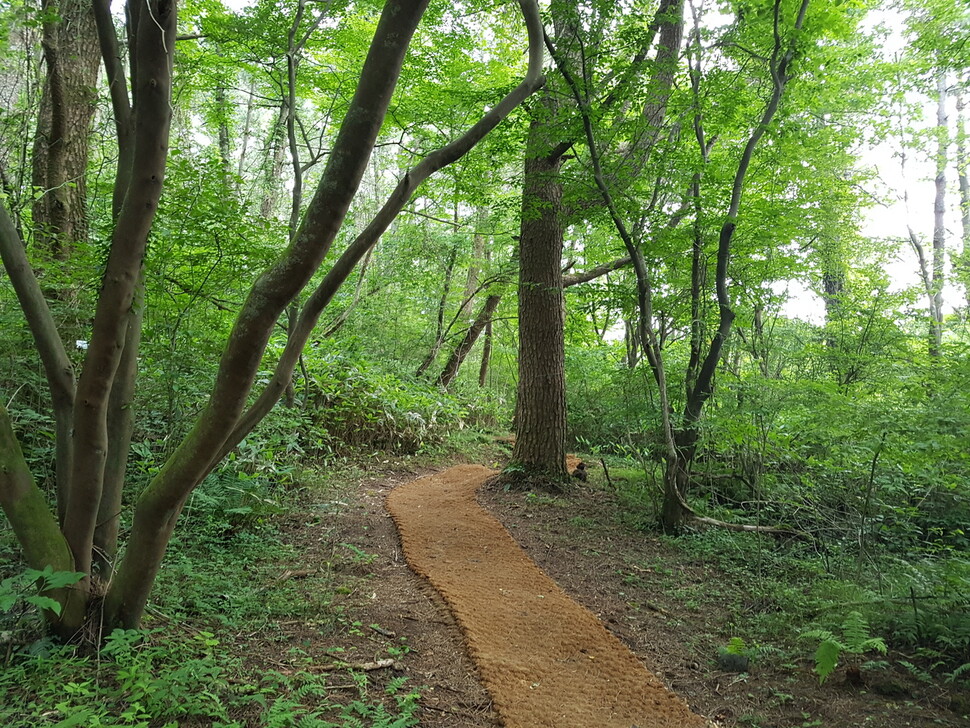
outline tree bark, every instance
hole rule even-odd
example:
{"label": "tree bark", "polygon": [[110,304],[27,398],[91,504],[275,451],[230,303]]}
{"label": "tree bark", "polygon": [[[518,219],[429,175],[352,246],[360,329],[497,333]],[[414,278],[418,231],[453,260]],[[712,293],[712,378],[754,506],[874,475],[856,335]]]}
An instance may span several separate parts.
{"label": "tree bark", "polygon": [[489,370],[492,351],[493,327],[493,323],[490,317],[485,324],[484,338],[478,380],[480,389],[486,386]]}
{"label": "tree bark", "polygon": [[37,348],[51,395],[55,422],[55,472],[58,521],[63,522],[67,502],[73,450],[72,423],[75,393],[75,378],[73,366],[64,347],[46,299],[33,272],[17,227],[4,206],[0,202],[0,254]]}
{"label": "tree bark", "polygon": [[107,422],[108,444],[103,487],[94,535],[94,570],[104,583],[111,579],[118,547],[123,492],[127,469],[134,423],[134,401],[137,381],[139,352],[144,311],[144,276],[143,271],[137,284],[128,322],[124,346],[117,373],[112,385],[108,405]]}
{"label": "tree bark", "polygon": [[42,7],[47,14],[42,31],[42,46],[46,70],[32,160],[32,185],[43,193],[33,202],[34,243],[52,260],[64,261],[69,259],[77,244],[87,239],[86,180],[88,157],[88,136],[95,107],[95,89],[100,62],[100,56],[92,3],[85,0],[44,0]]}
{"label": "tree bark", "polygon": [[354,95],[321,180],[297,234],[285,255],[258,279],[241,310],[222,357],[210,400],[187,436],[138,499],[127,550],[104,601],[106,623],[132,627],[138,626],[166,547],[187,497],[212,466],[213,454],[220,452],[242,411],[271,332],[287,304],[298,294],[329,251],[361,180],[388,107],[412,35],[426,7],[427,0],[389,0],[382,13]]}
{"label": "tree bark", "polygon": [[970,159],[968,152],[964,97],[958,86],[956,97],[957,123],[956,132],[956,164],[959,187],[961,227],[962,231],[962,249],[955,266],[962,280],[968,312],[970,312],[970,176],[968,176],[968,166]]}
{"label": "tree bark", "polygon": [[[77,571],[90,575],[94,534],[102,493],[108,447],[107,419],[109,395],[122,355],[131,310],[149,233],[160,198],[167,156],[171,113],[170,98],[176,19],[175,5],[169,0],[149,0],[148,4],[134,3],[128,8],[132,29],[129,41],[134,74],[132,78],[134,137],[132,168],[127,191],[113,232],[111,248],[96,308],[91,338],[78,384],[74,415],[74,454],[69,495],[63,530],[73,554]],[[88,577],[81,586],[90,587]]]}
{"label": "tree bark", "polygon": [[[0,506],[9,520],[22,549],[27,565],[39,571],[50,565],[55,571],[75,571],[72,554],[47,504],[44,494],[37,486],[25,461],[5,407],[0,402]],[[72,590],[61,590],[47,595],[58,601],[62,607],[61,615],[52,626],[59,636],[69,640],[83,621],[86,601],[79,596],[75,598]]]}
{"label": "tree bark", "polygon": [[[563,244],[561,155],[550,151],[548,132],[551,128],[545,119],[535,119],[530,126],[525,163],[519,247],[518,315],[519,319],[519,375],[515,415],[516,438],[510,462],[503,475],[513,484],[539,482],[558,488],[568,481],[565,459],[566,414],[564,358],[564,308],[561,265]],[[552,98],[547,95],[543,107],[548,113],[554,111]]]}

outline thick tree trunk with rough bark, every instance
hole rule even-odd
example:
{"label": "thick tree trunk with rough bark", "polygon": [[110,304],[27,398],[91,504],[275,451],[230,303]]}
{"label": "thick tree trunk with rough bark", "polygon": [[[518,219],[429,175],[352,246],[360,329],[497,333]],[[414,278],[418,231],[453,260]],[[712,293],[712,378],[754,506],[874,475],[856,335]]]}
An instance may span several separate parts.
{"label": "thick tree trunk with rough bark", "polygon": [[504,475],[511,481],[538,481],[557,486],[568,481],[565,457],[566,413],[564,361],[564,310],[561,262],[563,243],[561,157],[558,153],[549,153],[547,126],[543,120],[534,120],[530,128],[524,179],[519,248],[519,374],[515,419],[516,439],[510,463]]}

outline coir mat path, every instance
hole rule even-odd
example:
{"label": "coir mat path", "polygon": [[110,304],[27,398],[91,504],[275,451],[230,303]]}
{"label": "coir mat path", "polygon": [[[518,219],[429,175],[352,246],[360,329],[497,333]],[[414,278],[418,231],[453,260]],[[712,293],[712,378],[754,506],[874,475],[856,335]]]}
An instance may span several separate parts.
{"label": "coir mat path", "polygon": [[396,487],[388,497],[387,505],[400,534],[405,555],[411,568],[429,581],[442,596],[461,627],[471,654],[506,728],[701,728],[708,723],[690,710],[684,701],[665,687],[592,613],[570,598],[536,566],[500,523],[478,506],[475,492],[495,472],[480,466],[461,466]]}

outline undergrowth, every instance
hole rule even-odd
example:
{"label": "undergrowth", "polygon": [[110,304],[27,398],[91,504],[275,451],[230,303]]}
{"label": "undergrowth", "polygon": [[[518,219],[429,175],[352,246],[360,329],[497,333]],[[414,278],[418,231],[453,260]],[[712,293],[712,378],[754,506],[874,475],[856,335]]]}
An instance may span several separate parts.
{"label": "undergrowth", "polygon": [[[380,689],[368,677],[332,660],[339,648],[324,649],[328,642],[357,627],[336,601],[354,588],[360,573],[341,564],[355,565],[361,557],[337,542],[331,525],[336,511],[347,505],[345,488],[361,473],[355,466],[319,473],[309,470],[298,474],[239,471],[225,468],[214,474],[194,493],[160,574],[143,630],[112,631],[96,651],[58,645],[44,637],[38,608],[47,604],[36,596],[32,575],[5,576],[0,618],[0,724],[6,728],[128,726],[173,728],[185,722],[223,728],[251,726],[309,728],[403,728],[417,724],[419,693],[397,677]],[[266,669],[251,651],[247,638],[270,642],[282,636],[277,624],[295,619],[317,634],[316,654],[281,640],[279,669]],[[320,533],[321,550],[314,562],[285,543],[281,529],[287,521],[291,528],[314,528]],[[0,533],[0,554],[11,550],[9,533]],[[388,655],[402,657],[400,645],[388,644]],[[300,578],[290,578],[295,569],[301,569]]]}
{"label": "undergrowth", "polygon": [[[797,640],[799,633],[844,635],[847,625],[865,623],[873,641],[910,657],[910,663],[935,675],[937,680],[965,684],[970,665],[970,561],[953,550],[896,553],[892,544],[869,548],[862,559],[851,541],[778,537],[713,527],[660,538],[690,568],[717,570],[717,578],[666,580],[664,589],[686,607],[703,610],[707,604],[727,607],[736,616],[724,628],[750,644],[781,646],[784,659],[813,660],[812,650]],[[659,490],[656,474],[637,460],[613,458],[607,463],[611,480],[598,468],[590,486],[609,488],[615,497],[617,521],[629,529],[656,533]],[[698,509],[726,521],[743,522],[751,518],[748,511],[698,504]],[[841,639],[847,654],[860,645]],[[647,564],[652,569],[669,569],[671,565]],[[635,572],[628,579],[640,579]]]}

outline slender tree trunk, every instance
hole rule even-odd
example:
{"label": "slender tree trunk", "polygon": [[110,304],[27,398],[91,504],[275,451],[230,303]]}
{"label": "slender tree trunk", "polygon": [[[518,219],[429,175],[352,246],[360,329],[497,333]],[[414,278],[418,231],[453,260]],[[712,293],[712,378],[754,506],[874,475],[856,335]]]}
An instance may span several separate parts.
{"label": "slender tree trunk", "polygon": [[949,141],[947,113],[947,85],[946,72],[942,69],[938,71],[937,86],[937,140],[934,207],[933,248],[932,272],[930,296],[930,309],[931,317],[929,337],[929,355],[934,358],[941,356],[942,342],[945,273],[946,237],[945,219],[946,195],[946,171]]}
{"label": "slender tree trunk", "polygon": [[107,414],[108,450],[105,468],[104,483],[94,536],[94,568],[100,580],[105,583],[110,580],[118,547],[123,490],[126,475],[134,423],[134,402],[137,380],[138,357],[144,311],[144,273],[142,272],[136,288],[125,339],[124,347],[116,376],[111,389]]}
{"label": "slender tree trunk", "polygon": [[480,389],[486,386],[492,351],[493,329],[493,323],[490,317],[485,325],[485,332],[478,380]]}
{"label": "slender tree trunk", "polygon": [[968,177],[968,165],[970,165],[970,156],[968,152],[964,95],[959,86],[956,95],[957,120],[956,137],[956,165],[959,184],[961,226],[962,232],[962,249],[955,266],[962,280],[968,312],[970,318],[970,177]]}
{"label": "slender tree trunk", "polygon": [[231,156],[229,120],[234,105],[228,100],[225,87],[219,86],[214,93],[214,100],[217,106],[218,122],[218,145],[224,176],[228,181],[231,168]]}
{"label": "slender tree trunk", "polygon": [[[747,140],[735,174],[730,202],[719,233],[715,277],[715,290],[718,309],[718,326],[697,371],[696,380],[688,395],[680,425],[674,435],[674,447],[668,458],[661,523],[666,532],[679,531],[691,514],[685,499],[689,473],[699,438],[699,425],[704,406],[714,391],[714,376],[735,319],[728,288],[732,242],[737,225],[746,176],[756,148],[779,108],[789,77],[789,67],[794,54],[794,46],[782,51],[782,38],[776,33],[774,50],[769,63],[773,92],[757,125]],[[802,27],[810,0],[803,0],[793,26],[797,32]],[[776,26],[780,19],[780,0],[775,1],[774,12]],[[700,136],[697,140],[703,150],[706,144]]]}
{"label": "slender tree trunk", "polygon": [[[436,309],[435,326],[435,334],[433,342],[428,354],[419,366],[415,373],[416,376],[422,376],[429,367],[434,363],[448,333],[445,329],[444,323],[448,300],[450,293],[458,251],[457,243],[450,248],[446,262],[441,295]],[[439,377],[439,385],[443,378]]]}
{"label": "slender tree trunk", "polygon": [[284,138],[286,125],[287,107],[284,101],[279,115],[273,124],[267,144],[266,151],[263,161],[263,195],[260,202],[260,215],[265,218],[269,218],[273,216],[276,210],[281,190],[280,181],[282,174],[285,158]]}
{"label": "slender tree trunk", "polygon": [[238,164],[236,170],[238,178],[242,179],[244,175],[253,116],[255,89],[255,80],[251,78],[247,95],[245,119],[240,142],[241,145]]}
{"label": "slender tree trunk", "polygon": [[488,296],[482,310],[468,329],[464,338],[454,349],[441,373],[437,379],[436,384],[446,389],[451,385],[465,359],[472,349],[478,338],[490,323],[492,317],[502,297],[502,293],[494,293]]}
{"label": "slender tree trunk", "polygon": [[627,368],[632,369],[636,368],[640,361],[640,356],[643,345],[640,341],[637,323],[629,319],[624,319],[624,337],[626,357],[625,358]]}
{"label": "slender tree trunk", "polygon": [[482,263],[486,260],[486,237],[481,228],[485,224],[486,217],[483,210],[479,209],[473,219],[476,227],[474,232],[471,258],[467,273],[465,287],[463,293],[461,315],[466,320],[471,317],[475,294],[478,288]]}
{"label": "slender tree trunk", "polygon": [[822,297],[825,308],[825,321],[826,325],[825,344],[827,349],[833,353],[838,350],[839,342],[835,334],[835,325],[841,318],[846,279],[846,268],[842,253],[842,246],[839,241],[830,241],[823,244],[819,251],[822,271]]}

